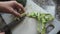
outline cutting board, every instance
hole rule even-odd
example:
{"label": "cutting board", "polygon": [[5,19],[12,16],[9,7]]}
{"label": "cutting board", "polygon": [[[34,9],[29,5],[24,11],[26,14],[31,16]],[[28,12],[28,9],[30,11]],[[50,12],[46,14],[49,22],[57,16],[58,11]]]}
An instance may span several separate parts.
{"label": "cutting board", "polygon": [[[34,19],[33,18],[25,17],[24,21],[16,26],[14,29],[12,29],[12,34],[37,34],[36,26],[37,27],[37,21]],[[34,3],[32,0],[27,0],[27,3],[25,9],[26,10],[26,13],[29,13],[35,11],[35,12],[44,12],[44,13],[50,13],[53,16],[55,15],[55,6],[47,6],[47,11],[43,9],[41,7]],[[12,20],[13,19],[13,15],[10,14],[2,14],[3,19],[3,17],[6,23],[9,24]],[[49,34],[56,34],[58,32],[59,29],[58,29],[60,27],[60,25],[58,25],[59,23],[56,19],[52,23],[56,27]],[[48,10],[50,10],[48,11]],[[55,21],[57,21],[55,22]],[[57,22],[57,23],[56,22]]]}

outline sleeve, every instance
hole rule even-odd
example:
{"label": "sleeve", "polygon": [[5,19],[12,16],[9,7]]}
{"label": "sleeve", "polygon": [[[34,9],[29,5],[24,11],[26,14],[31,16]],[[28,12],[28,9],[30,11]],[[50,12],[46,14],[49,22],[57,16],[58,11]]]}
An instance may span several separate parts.
{"label": "sleeve", "polygon": [[27,0],[15,0],[20,3],[25,7]]}

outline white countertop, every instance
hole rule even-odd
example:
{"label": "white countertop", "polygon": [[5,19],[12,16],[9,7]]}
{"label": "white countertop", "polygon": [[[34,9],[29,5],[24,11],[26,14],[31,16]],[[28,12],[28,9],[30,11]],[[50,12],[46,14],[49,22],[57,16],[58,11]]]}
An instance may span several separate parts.
{"label": "white countertop", "polygon": [[[34,19],[33,18],[28,18],[28,17],[25,18],[23,22],[15,27],[17,27],[12,30],[12,34],[37,34],[36,27],[38,27],[36,25],[37,24],[37,21]],[[26,9],[26,13],[29,13],[33,11],[42,12],[43,11],[44,13],[49,13],[52,14],[54,16],[55,15],[55,6],[49,6],[47,7],[48,8],[46,12],[46,11],[37,5],[33,1],[30,0],[27,0],[27,4],[25,8]],[[52,23],[55,27],[49,34],[56,34],[56,32],[58,32],[59,29],[58,29],[60,27],[60,25],[58,25],[59,23],[56,23],[55,21]],[[5,19],[6,23],[8,24],[9,23],[11,22],[13,17],[12,18],[10,14],[3,14],[2,16],[3,16],[4,19]],[[51,9],[51,10],[50,10]],[[48,10],[49,10],[49,11]],[[48,11],[48,12],[47,11]]]}

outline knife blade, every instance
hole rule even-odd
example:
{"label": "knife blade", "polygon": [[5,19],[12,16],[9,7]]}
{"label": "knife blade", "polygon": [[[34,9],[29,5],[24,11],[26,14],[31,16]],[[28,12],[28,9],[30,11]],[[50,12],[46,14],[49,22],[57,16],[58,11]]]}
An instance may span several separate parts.
{"label": "knife blade", "polygon": [[20,15],[22,16],[18,18],[17,18],[11,22],[12,23],[7,24],[9,28],[13,29],[11,28],[13,28],[20,23],[25,19],[26,14],[25,13]]}

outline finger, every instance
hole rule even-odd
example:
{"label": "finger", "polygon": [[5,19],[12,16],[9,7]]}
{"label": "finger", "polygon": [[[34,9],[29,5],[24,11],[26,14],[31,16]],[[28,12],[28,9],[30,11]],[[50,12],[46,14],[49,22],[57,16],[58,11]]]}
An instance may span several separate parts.
{"label": "finger", "polygon": [[10,8],[10,13],[18,17],[20,17],[20,13],[19,13],[15,10],[12,8]]}
{"label": "finger", "polygon": [[19,10],[20,8],[23,13],[25,12],[23,5],[19,3],[16,3],[16,6]]}
{"label": "finger", "polygon": [[5,7],[7,8],[3,8],[2,11],[4,13],[9,13],[19,17],[20,15],[17,11],[10,7]]}

